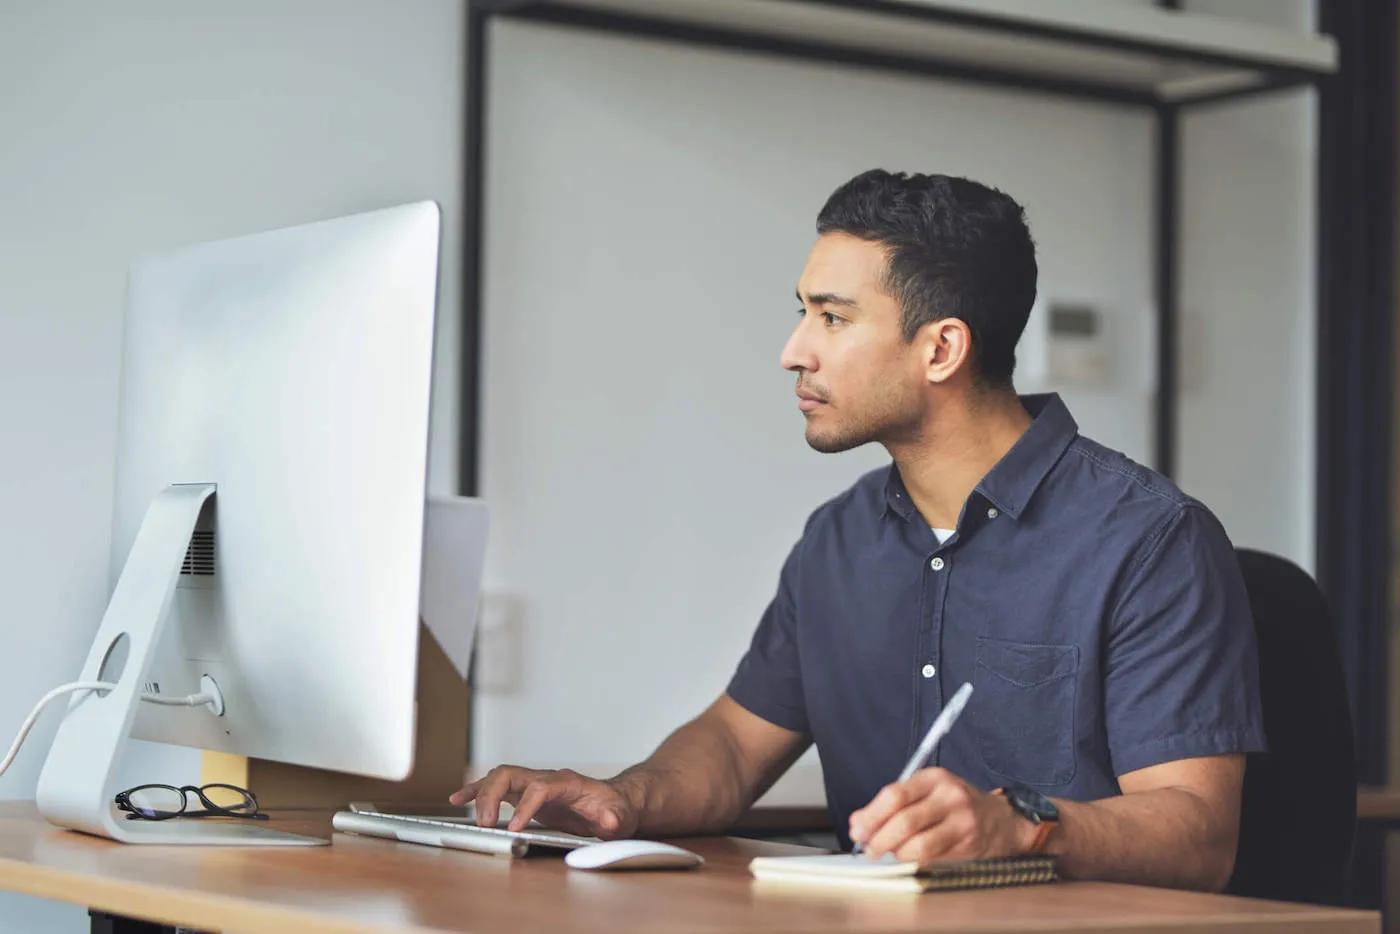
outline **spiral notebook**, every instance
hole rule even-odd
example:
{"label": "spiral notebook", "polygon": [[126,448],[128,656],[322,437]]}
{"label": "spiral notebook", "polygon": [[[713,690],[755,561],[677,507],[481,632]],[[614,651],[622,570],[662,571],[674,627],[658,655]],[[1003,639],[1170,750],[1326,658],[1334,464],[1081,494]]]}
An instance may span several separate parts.
{"label": "spiral notebook", "polygon": [[889,891],[919,892],[1035,884],[1056,881],[1054,856],[1043,855],[971,860],[951,860],[937,863],[923,871],[917,863],[896,861],[891,857],[881,860],[847,854],[828,855],[787,857],[759,857],[750,861],[750,871],[758,882],[813,887],[849,887]]}

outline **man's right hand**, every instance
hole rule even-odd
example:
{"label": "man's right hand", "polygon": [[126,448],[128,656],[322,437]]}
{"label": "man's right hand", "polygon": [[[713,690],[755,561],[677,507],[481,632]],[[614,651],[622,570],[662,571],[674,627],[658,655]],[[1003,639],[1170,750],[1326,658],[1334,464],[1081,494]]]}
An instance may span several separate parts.
{"label": "man's right hand", "polygon": [[604,782],[568,770],[546,771],[501,765],[449,797],[456,806],[475,801],[478,824],[495,827],[503,801],[515,806],[509,829],[522,831],[532,818],[557,830],[609,839],[629,838],[637,834],[679,836],[725,831],[812,742],[809,736],[777,726],[748,711],[726,695],[721,695],[706,711],[671,734],[647,760]]}
{"label": "man's right hand", "polygon": [[475,801],[478,826],[495,827],[502,801],[512,804],[515,810],[508,826],[511,831],[521,831],[535,818],[548,827],[570,833],[607,839],[627,838],[635,834],[639,821],[638,809],[617,785],[585,776],[571,770],[544,771],[512,766],[497,766],[479,780],[470,783],[449,797],[454,806]]}

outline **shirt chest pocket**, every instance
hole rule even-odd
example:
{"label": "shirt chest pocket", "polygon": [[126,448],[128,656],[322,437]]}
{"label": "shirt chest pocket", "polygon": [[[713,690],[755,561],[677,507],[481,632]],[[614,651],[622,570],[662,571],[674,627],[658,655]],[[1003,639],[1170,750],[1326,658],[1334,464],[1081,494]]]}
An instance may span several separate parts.
{"label": "shirt chest pocket", "polygon": [[1075,774],[1075,719],[1079,650],[1077,646],[1030,644],[980,637],[977,643],[973,698],[969,707],[978,733],[979,750],[988,769],[1009,780],[1030,785],[1059,785],[1071,781]]}

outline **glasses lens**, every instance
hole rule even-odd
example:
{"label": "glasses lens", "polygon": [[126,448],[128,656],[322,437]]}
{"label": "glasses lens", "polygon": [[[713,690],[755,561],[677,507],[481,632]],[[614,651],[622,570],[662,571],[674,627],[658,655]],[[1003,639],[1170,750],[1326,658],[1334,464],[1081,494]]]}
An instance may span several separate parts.
{"label": "glasses lens", "polygon": [[256,809],[254,803],[243,789],[227,785],[205,785],[202,790],[204,795],[214,807],[225,810],[240,811],[251,811]]}
{"label": "glasses lens", "polygon": [[184,794],[174,788],[162,786],[146,786],[132,790],[129,796],[129,801],[134,812],[145,817],[157,817],[177,813],[184,809]]}

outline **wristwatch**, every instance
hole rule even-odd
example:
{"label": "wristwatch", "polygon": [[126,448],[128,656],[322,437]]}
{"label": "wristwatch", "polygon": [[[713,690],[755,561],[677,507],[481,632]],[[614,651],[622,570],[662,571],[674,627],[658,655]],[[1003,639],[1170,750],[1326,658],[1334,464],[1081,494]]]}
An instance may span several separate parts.
{"label": "wristwatch", "polygon": [[1013,784],[995,790],[993,794],[1004,796],[1015,812],[1037,826],[1036,835],[1028,851],[1033,854],[1041,852],[1045,847],[1051,833],[1059,823],[1059,815],[1057,807],[1048,797],[1033,789],[1020,785]]}

